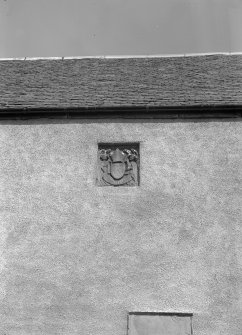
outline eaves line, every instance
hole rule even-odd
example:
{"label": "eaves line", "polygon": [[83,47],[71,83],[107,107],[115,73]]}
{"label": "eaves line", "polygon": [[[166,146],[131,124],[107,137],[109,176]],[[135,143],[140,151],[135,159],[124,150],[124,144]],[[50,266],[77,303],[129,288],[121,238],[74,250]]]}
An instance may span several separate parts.
{"label": "eaves line", "polygon": [[0,119],[37,119],[41,118],[60,119],[118,119],[195,119],[208,119],[212,118],[221,119],[221,118],[228,119],[238,119],[242,118],[242,105],[196,105],[194,106],[171,106],[167,107],[161,106],[120,106],[114,107],[110,106],[96,107],[65,107],[57,108],[59,107],[41,108],[0,108]]}

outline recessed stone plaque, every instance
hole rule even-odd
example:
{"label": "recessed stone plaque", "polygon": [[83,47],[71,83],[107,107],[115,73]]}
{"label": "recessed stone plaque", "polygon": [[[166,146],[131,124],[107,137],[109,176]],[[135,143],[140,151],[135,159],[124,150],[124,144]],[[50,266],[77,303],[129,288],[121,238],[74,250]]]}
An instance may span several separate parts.
{"label": "recessed stone plaque", "polygon": [[98,148],[98,186],[135,186],[139,185],[139,143],[99,143]]}
{"label": "recessed stone plaque", "polygon": [[192,315],[177,315],[173,314],[139,313],[130,313],[128,319],[128,335],[192,335]]}

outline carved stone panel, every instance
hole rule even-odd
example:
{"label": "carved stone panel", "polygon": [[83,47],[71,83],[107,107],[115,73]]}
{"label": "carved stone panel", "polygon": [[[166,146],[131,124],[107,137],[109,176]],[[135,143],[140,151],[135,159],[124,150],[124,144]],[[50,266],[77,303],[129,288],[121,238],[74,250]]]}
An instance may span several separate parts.
{"label": "carved stone panel", "polygon": [[100,143],[98,147],[98,186],[135,186],[139,185],[139,145],[136,143],[115,143],[117,144],[109,143]]}

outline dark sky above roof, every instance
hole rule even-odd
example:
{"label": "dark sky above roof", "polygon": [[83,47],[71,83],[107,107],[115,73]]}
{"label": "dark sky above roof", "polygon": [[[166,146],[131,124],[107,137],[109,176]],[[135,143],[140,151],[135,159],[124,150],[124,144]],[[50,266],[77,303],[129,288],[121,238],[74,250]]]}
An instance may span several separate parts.
{"label": "dark sky above roof", "polygon": [[158,106],[162,107],[171,106],[212,105],[242,105],[242,55],[209,55],[205,56],[178,57],[124,58],[97,58],[53,60],[49,59],[40,60],[0,60],[0,109],[13,108],[19,109],[26,108],[64,108],[85,107],[96,108],[100,107],[149,106]]}

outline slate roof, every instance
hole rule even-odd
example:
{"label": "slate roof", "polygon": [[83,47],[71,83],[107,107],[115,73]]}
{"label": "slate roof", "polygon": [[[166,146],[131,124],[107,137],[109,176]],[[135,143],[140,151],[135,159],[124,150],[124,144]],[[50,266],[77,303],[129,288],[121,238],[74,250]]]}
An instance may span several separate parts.
{"label": "slate roof", "polygon": [[0,60],[0,111],[8,109],[63,108],[87,108],[120,107],[134,106],[138,107],[195,106],[242,105],[242,55],[215,55],[180,57],[102,58],[62,59],[13,60]]}

